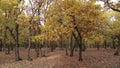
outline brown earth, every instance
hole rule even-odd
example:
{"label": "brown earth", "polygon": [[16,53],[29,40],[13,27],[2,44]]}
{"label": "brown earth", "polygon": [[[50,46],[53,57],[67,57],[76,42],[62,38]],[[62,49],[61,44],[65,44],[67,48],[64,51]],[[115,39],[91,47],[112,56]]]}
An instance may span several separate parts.
{"label": "brown earth", "polygon": [[14,52],[10,52],[12,53],[10,55],[6,55],[2,52],[0,52],[0,68],[120,68],[120,56],[113,56],[113,52],[114,54],[115,50],[109,48],[107,49],[100,49],[98,52],[98,50],[94,48],[90,48],[88,49],[84,52],[83,53],[83,62],[79,62],[78,59],[78,52],[75,52],[74,56],[73,57],[67,56],[65,54],[65,50],[56,49],[54,52],[49,52],[47,56],[48,57],[42,57],[36,58],[35,56],[35,52],[33,48],[31,51],[31,55],[33,59],[33,61],[27,61],[26,58],[26,50],[23,48],[20,49],[20,54],[23,60],[24,61],[15,62],[14,59]]}

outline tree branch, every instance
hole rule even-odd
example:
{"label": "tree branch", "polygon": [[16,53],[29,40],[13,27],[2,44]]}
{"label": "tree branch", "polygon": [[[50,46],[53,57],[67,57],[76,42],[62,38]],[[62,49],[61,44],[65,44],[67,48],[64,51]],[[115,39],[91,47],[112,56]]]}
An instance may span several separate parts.
{"label": "tree branch", "polygon": [[110,8],[114,11],[120,12],[120,10],[111,6],[110,5],[109,0],[106,1],[106,2],[109,8]]}

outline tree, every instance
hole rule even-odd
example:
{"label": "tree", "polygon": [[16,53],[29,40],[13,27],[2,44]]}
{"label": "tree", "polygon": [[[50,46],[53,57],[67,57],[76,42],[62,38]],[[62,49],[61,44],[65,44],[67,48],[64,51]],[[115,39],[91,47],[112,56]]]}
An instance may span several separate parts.
{"label": "tree", "polygon": [[[54,28],[52,30],[60,29],[59,30],[59,32],[60,33],[65,35],[64,33],[62,32],[65,31],[67,33],[65,34],[69,36],[71,36],[68,34],[73,34],[73,38],[74,37],[76,41],[79,46],[79,60],[82,61],[82,43],[83,35],[86,34],[87,34],[87,32],[94,30],[99,23],[100,23],[102,18],[101,19],[101,15],[100,6],[96,5],[95,2],[96,1],[86,1],[86,3],[84,3],[80,1],[74,0],[75,1],[71,0],[58,1],[60,0],[57,1],[51,5],[48,11],[49,14],[47,19],[46,19],[49,24],[48,26],[46,24],[46,27],[50,26],[52,27],[50,28]],[[63,27],[65,28],[60,28]],[[63,31],[61,31],[60,30],[63,30]]]}
{"label": "tree", "polygon": [[[19,39],[18,41],[19,37],[18,39],[19,35],[19,32],[18,34],[19,30],[19,26],[18,21],[19,16],[23,10],[21,7],[23,7],[24,2],[20,0],[21,1],[17,0],[12,1],[6,0],[1,0],[0,2],[1,6],[1,10],[3,11],[5,18],[4,16],[4,20],[6,20],[6,22],[4,22],[5,34],[4,38],[5,37],[6,37],[6,30],[8,30],[9,31],[11,36],[14,40],[16,45],[15,48],[15,60],[17,61],[21,60],[20,56],[19,55]],[[14,24],[14,28],[11,28],[10,24],[14,23],[12,24]],[[6,46],[6,38],[4,39],[4,43]]]}

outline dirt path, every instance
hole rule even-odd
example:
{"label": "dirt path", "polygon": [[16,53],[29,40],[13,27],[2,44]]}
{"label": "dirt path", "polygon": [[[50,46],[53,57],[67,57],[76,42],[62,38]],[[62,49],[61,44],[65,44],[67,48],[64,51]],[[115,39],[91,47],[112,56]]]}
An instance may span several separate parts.
{"label": "dirt path", "polygon": [[[65,55],[65,51],[61,51],[57,50],[54,52],[50,52],[48,55],[48,57],[41,57],[37,58],[30,62],[30,61],[25,60],[18,62],[14,62],[1,64],[0,67],[1,68],[120,68],[120,56],[113,56],[114,50],[110,49],[104,50],[106,49],[101,49],[98,51],[95,49],[89,49],[84,52],[83,53],[83,60],[84,58],[83,62],[79,62],[78,59],[78,54],[76,51],[75,54],[73,57],[70,57]],[[9,62],[9,60],[7,61]]]}

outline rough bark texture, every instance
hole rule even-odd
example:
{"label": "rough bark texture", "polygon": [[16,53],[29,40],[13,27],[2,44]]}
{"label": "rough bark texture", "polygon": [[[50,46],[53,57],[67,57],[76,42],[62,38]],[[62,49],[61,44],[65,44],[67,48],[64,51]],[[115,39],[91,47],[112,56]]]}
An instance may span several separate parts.
{"label": "rough bark texture", "polygon": [[21,60],[21,59],[19,55],[19,45],[18,41],[19,43],[18,36],[19,36],[18,31],[19,26],[16,21],[15,26],[15,32],[16,30],[15,37],[15,41],[16,45],[15,46],[15,60],[17,61]]}

